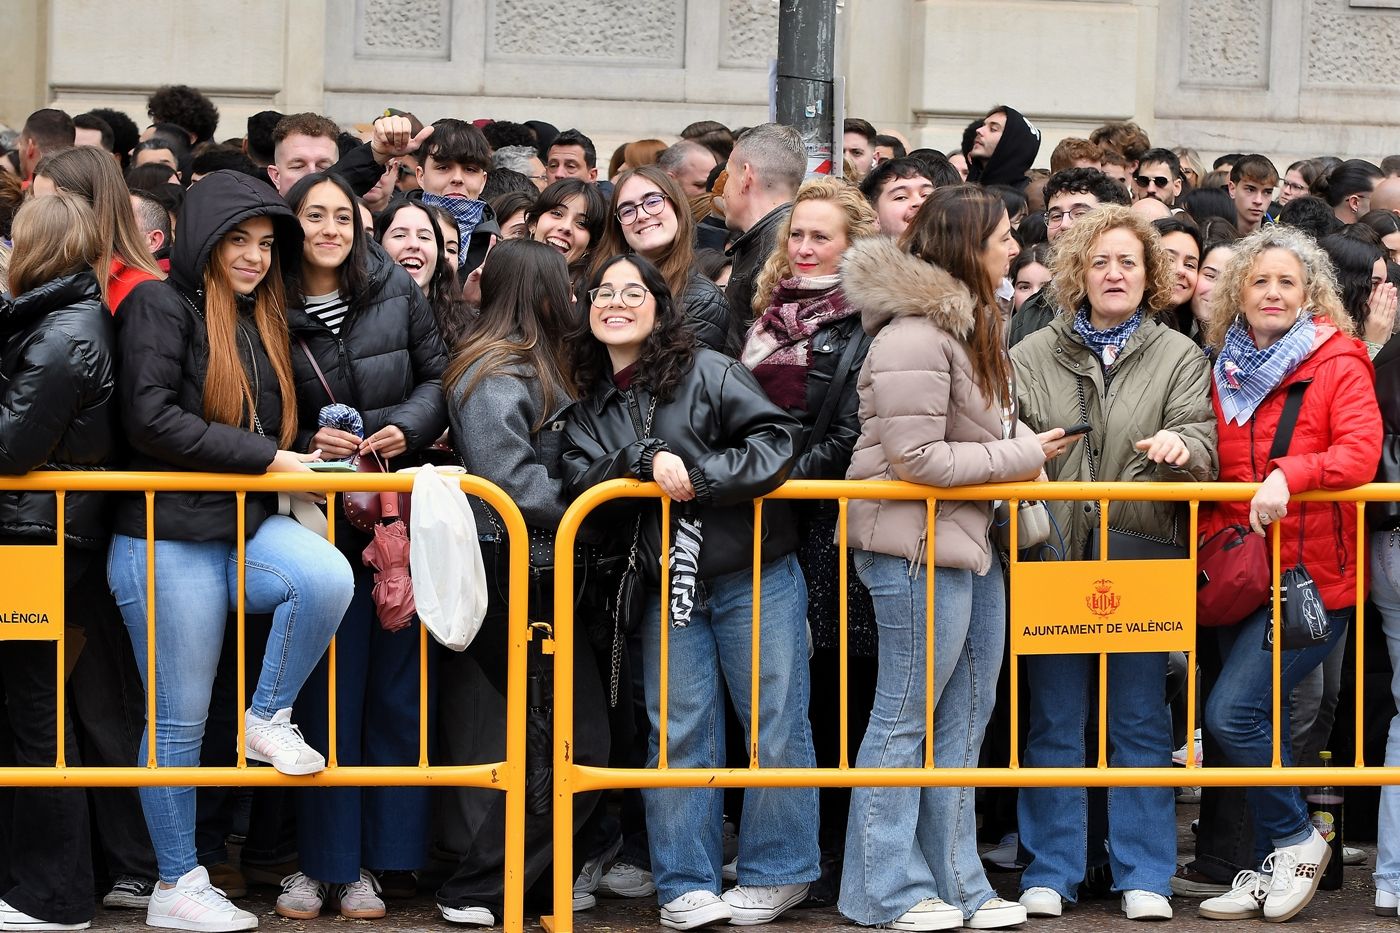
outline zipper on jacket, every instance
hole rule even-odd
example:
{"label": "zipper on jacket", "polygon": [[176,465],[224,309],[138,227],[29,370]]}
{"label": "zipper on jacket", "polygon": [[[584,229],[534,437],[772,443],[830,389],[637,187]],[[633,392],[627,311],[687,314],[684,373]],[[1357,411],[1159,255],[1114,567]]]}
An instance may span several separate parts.
{"label": "zipper on jacket", "polygon": [[908,577],[912,580],[916,574],[919,566],[924,563],[927,534],[925,530],[919,537],[914,560],[909,564]]}

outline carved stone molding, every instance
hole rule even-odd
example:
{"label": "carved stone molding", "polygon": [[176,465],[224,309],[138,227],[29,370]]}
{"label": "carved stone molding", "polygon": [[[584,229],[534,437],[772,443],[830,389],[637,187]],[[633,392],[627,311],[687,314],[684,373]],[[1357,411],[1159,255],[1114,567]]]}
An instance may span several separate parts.
{"label": "carved stone molding", "polygon": [[1270,50],[1271,0],[1187,0],[1183,4],[1185,22],[1183,50],[1182,85],[1191,87],[1262,88],[1268,85]]}
{"label": "carved stone molding", "polygon": [[368,59],[381,58],[428,60],[448,60],[450,56],[451,0],[415,0],[410,5],[396,0],[356,0],[355,21],[355,57]]}
{"label": "carved stone molding", "polygon": [[487,54],[491,60],[579,62],[605,66],[610,64],[684,67],[685,0],[575,0],[566,4],[553,0],[490,0],[488,7],[488,31]]}
{"label": "carved stone molding", "polygon": [[1392,12],[1354,12],[1355,0],[1309,0],[1306,11],[1305,85],[1311,87],[1394,87],[1400,83],[1400,15]]}
{"label": "carved stone molding", "polygon": [[720,66],[727,68],[767,69],[770,59],[776,55],[778,32],[778,4],[773,0],[724,0],[720,53]]}

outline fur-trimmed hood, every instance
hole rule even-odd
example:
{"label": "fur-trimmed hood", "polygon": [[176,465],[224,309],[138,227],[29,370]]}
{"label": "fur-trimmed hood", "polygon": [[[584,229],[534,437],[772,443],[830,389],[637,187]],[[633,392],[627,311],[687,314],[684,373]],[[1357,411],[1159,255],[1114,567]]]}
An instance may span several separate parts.
{"label": "fur-trimmed hood", "polygon": [[975,303],[969,290],[944,270],[900,249],[893,239],[885,236],[874,236],[860,240],[848,249],[842,261],[842,287],[850,303],[861,309],[863,329],[873,336],[893,319],[902,316],[922,316],[960,340],[965,340],[971,335],[975,321]]}

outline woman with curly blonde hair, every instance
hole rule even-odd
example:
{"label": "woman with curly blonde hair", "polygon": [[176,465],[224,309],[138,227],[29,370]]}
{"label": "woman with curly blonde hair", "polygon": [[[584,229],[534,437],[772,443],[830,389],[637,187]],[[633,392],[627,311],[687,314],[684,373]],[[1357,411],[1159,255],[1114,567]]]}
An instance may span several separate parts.
{"label": "woman with curly blonde hair", "polygon": [[[1368,353],[1342,305],[1327,256],[1311,238],[1291,227],[1267,226],[1235,244],[1236,253],[1215,288],[1209,340],[1219,353],[1213,369],[1212,396],[1218,428],[1221,481],[1260,483],[1250,502],[1209,503],[1201,509],[1200,534],[1208,537],[1232,525],[1247,525],[1262,536],[1281,524],[1280,554],[1286,568],[1300,563],[1312,577],[1331,627],[1323,642],[1280,652],[1284,767],[1295,763],[1287,724],[1292,690],[1344,641],[1357,598],[1356,504],[1324,503],[1290,509],[1291,494],[1316,489],[1346,489],[1374,479],[1384,435]],[[1331,856],[1327,842],[1310,823],[1308,811],[1297,787],[1249,787],[1247,797],[1254,828],[1253,869],[1239,872],[1229,893],[1202,902],[1199,914],[1212,919],[1288,920],[1309,904]],[[1216,638],[1222,667],[1205,703],[1205,725],[1221,748],[1222,765],[1267,767],[1272,761],[1273,652],[1264,639],[1273,619],[1267,601],[1235,626],[1202,629],[1202,638]],[[1390,620],[1399,608],[1395,547],[1378,540],[1373,555],[1373,595],[1392,639]],[[1376,875],[1378,886],[1394,897],[1400,877],[1383,846]],[[1288,401],[1296,419],[1288,444],[1273,450]]]}
{"label": "woman with curly blonde hair", "polygon": [[[1109,205],[1088,214],[1055,242],[1050,259],[1050,295],[1060,311],[1057,319],[1018,344],[1011,352],[1022,419],[1035,431],[1087,423],[1088,434],[1063,438],[1045,470],[1056,481],[1207,481],[1216,478],[1215,421],[1210,406],[1208,361],[1193,342],[1156,318],[1172,304],[1173,268],[1151,223],[1126,208]],[[1108,858],[1124,912],[1131,919],[1170,919],[1170,879],[1175,869],[1175,818],[1171,788],[1110,788],[1108,792]],[[1074,902],[1088,863],[1086,788],[1026,788],[1019,796],[1019,837],[1032,859],[1023,876],[1021,901],[1030,916],[1059,916],[1064,901]],[[1083,767],[1086,723],[1098,683],[1097,660],[1089,655],[1027,657],[1030,715],[1024,762],[1031,767]],[[1164,692],[1166,653],[1113,654],[1108,661],[1108,737],[1111,766],[1168,766],[1173,742]],[[1115,502],[1109,506],[1110,557],[1185,557],[1189,521],[1178,503]],[[1048,505],[1060,533],[1045,547],[1060,560],[1097,558],[1099,516],[1096,504],[1049,501]]]}

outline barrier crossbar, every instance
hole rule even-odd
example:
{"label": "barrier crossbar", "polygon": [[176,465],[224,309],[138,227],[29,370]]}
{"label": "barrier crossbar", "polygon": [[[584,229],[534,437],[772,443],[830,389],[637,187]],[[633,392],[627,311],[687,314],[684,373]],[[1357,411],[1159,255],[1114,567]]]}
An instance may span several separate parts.
{"label": "barrier crossbar", "polygon": [[[0,786],[138,787],[143,786],[414,786],[479,787],[506,794],[505,865],[503,927],[509,933],[523,930],[526,658],[530,629],[527,619],[528,531],[518,507],[498,486],[473,475],[456,476],[463,491],[490,504],[500,516],[509,537],[508,620],[509,631],[506,760],[474,765],[432,765],[428,758],[428,631],[419,623],[419,755],[415,766],[342,766],[336,761],[338,741],[329,741],[326,770],[310,776],[287,776],[270,767],[249,767],[245,756],[243,713],[247,703],[245,675],[245,504],[248,493],[309,492],[327,495],[327,514],[335,515],[339,495],[349,492],[411,492],[414,476],[406,474],[309,473],[268,475],[46,471],[15,477],[0,477],[0,490],[56,494],[58,534],[54,558],[62,567],[65,494],[74,492],[143,493],[146,499],[147,617],[147,732],[149,752],[145,766],[119,767],[72,766],[65,761],[64,625],[58,624],[52,641],[56,642],[57,753],[54,768],[0,767]],[[154,495],[174,492],[226,492],[234,495],[238,506],[237,577],[237,764],[223,767],[167,767],[157,762],[155,737],[156,652]],[[336,738],[336,650],[334,638],[328,650],[328,735]],[[0,570],[6,567],[6,547],[0,547]],[[334,544],[334,522],[329,523],[327,538]]]}
{"label": "barrier crossbar", "polygon": [[[1010,762],[1007,768],[941,768],[933,759],[933,742],[926,742],[922,768],[858,768],[850,765],[848,723],[847,560],[838,559],[840,665],[839,672],[839,765],[833,768],[769,768],[758,760],[760,664],[752,663],[748,766],[711,769],[671,768],[667,760],[669,665],[668,599],[661,599],[659,668],[659,760],[657,768],[614,768],[578,765],[573,761],[574,551],[580,524],[600,505],[622,499],[660,499],[661,592],[669,591],[669,501],[655,483],[615,479],[588,490],[571,505],[560,524],[556,541],[554,639],[554,915],[543,919],[550,933],[572,933],[573,799],[576,794],[609,789],[707,787],[1004,786],[1028,787],[1340,785],[1400,784],[1400,767],[1367,766],[1360,739],[1364,714],[1362,678],[1357,677],[1355,707],[1356,755],[1352,767],[1283,767],[1281,763],[1279,595],[1281,524],[1272,525],[1273,626],[1273,742],[1271,767],[1200,767],[1196,762],[1192,727],[1187,729],[1186,767],[1109,767],[1107,749],[1107,651],[1099,651],[1098,732],[1097,764],[1080,768],[1029,768],[1020,764],[1017,672],[1015,640],[1007,640],[1011,655]],[[1045,482],[983,485],[943,489],[896,481],[791,480],[755,503],[752,657],[760,657],[760,567],[762,515],[764,500],[835,500],[838,505],[838,554],[845,554],[850,500],[921,500],[927,502],[926,554],[934,554],[936,505],[941,501],[1009,501],[1012,538],[1016,540],[1020,500],[1054,500],[1098,503],[1101,561],[1109,560],[1108,503],[1134,501],[1187,503],[1189,512],[1188,558],[1195,563],[1199,503],[1250,501],[1259,486],[1242,483]],[[1314,491],[1293,496],[1291,502],[1357,502],[1357,584],[1354,635],[1357,671],[1364,670],[1366,525],[1364,502],[1400,501],[1400,484],[1372,484],[1343,491]],[[932,685],[934,666],[934,573],[926,575],[926,681]],[[1196,723],[1194,637],[1187,653],[1187,723]],[[928,689],[925,702],[926,735],[933,735],[934,690]],[[1013,584],[1024,563],[1012,549],[1009,569]]]}

